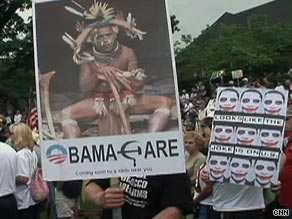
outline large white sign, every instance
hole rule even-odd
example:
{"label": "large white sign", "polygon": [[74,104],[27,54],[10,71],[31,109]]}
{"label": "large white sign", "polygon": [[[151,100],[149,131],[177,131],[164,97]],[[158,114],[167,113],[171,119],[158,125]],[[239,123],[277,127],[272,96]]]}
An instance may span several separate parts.
{"label": "large white sign", "polygon": [[45,174],[45,178],[50,180],[69,179],[76,179],[105,178],[121,176],[142,175],[149,175],[166,174],[170,172],[181,172],[181,168],[184,164],[184,160],[179,158],[183,152],[183,142],[176,137],[177,132],[167,132],[165,133],[158,133],[154,135],[150,134],[142,134],[138,136],[115,136],[99,138],[83,138],[71,140],[53,141],[45,141],[42,146],[43,164],[46,169]]}
{"label": "large white sign", "polygon": [[211,179],[215,181],[244,185],[250,185],[267,188],[271,187],[278,183],[279,166],[279,162],[283,140],[288,92],[265,89],[243,88],[221,88],[218,89],[216,101],[216,108],[213,121],[212,132],[208,155],[210,174]]}
{"label": "large white sign", "polygon": [[40,130],[41,135],[42,158],[45,180],[62,180],[115,177],[137,175],[152,175],[185,172],[182,133],[179,110],[178,92],[174,58],[171,40],[170,22],[165,0],[147,0],[134,1],[130,0],[117,1],[109,0],[99,2],[94,0],[70,1],[56,1],[38,0],[34,5],[34,24],[35,58]]}

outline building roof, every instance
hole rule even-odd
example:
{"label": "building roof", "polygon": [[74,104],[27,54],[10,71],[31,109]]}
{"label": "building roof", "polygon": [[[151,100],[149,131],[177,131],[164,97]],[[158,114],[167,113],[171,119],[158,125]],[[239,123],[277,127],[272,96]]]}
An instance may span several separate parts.
{"label": "building roof", "polygon": [[292,11],[291,13],[292,5],[292,0],[275,0],[271,2],[269,2],[264,4],[244,11],[234,14],[227,12],[226,12],[212,25],[223,24],[229,25],[233,24],[237,24],[245,26],[249,25],[248,24],[248,19],[250,16],[257,15],[267,15],[269,24],[286,23],[292,23]]}

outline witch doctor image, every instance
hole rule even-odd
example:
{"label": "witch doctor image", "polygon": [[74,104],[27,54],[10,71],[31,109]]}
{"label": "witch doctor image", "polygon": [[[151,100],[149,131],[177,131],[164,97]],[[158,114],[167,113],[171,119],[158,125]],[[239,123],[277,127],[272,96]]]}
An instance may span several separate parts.
{"label": "witch doctor image", "polygon": [[[41,82],[44,92],[42,103],[51,107],[53,123],[49,129],[49,133],[54,129],[58,129],[58,134],[63,138],[73,138],[84,137],[84,121],[98,120],[98,136],[130,134],[136,132],[132,125],[131,115],[148,115],[147,120],[148,124],[137,130],[148,133],[167,131],[170,117],[175,117],[173,130],[178,130],[177,112],[173,109],[176,105],[175,82],[171,78],[173,71],[170,56],[170,49],[166,46],[170,39],[164,40],[160,47],[154,48],[155,42],[155,37],[163,37],[167,34],[167,29],[163,27],[155,32],[149,27],[150,21],[146,19],[145,11],[141,14],[136,12],[141,9],[137,4],[133,4],[129,1],[122,5],[114,1],[103,2],[91,1],[82,2],[72,1],[61,4],[65,18],[70,22],[62,29],[62,33],[57,32],[62,40],[62,47],[66,46],[66,55],[70,47],[73,52],[73,61],[66,60],[67,65],[70,61],[71,66],[58,66],[50,72],[46,69],[53,69],[41,59],[47,55],[42,51],[49,50],[46,44],[40,40],[40,46],[45,49],[39,51],[40,63],[43,68],[42,72],[49,72],[41,75]],[[64,99],[70,99],[58,90],[70,90],[74,86],[67,83],[74,81],[79,87],[80,93],[65,104],[59,104]],[[71,70],[78,71],[79,75],[75,74],[68,78],[68,82],[61,85],[60,78],[64,78]],[[43,100],[48,99],[45,95],[49,85],[51,100],[47,103]],[[162,25],[162,21],[154,21],[154,26]],[[60,123],[62,135],[57,127]],[[157,49],[161,49],[159,53],[153,53]],[[40,26],[39,35],[43,34]],[[134,16],[138,16],[137,20]]]}

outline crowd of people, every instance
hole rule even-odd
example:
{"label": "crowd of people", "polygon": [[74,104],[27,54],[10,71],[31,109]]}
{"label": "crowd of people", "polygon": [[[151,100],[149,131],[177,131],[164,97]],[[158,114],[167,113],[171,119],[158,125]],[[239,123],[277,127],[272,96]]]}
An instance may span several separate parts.
{"label": "crowd of people", "polygon": [[[291,84],[290,80],[286,80],[285,85],[278,83],[275,84],[269,83],[267,79],[261,81],[257,80],[249,82],[249,79],[243,78],[239,82],[230,81],[219,86],[231,87],[254,88],[266,88],[278,90],[288,90],[289,94],[284,139],[280,161],[280,166],[279,183],[268,189],[246,185],[240,185],[221,182],[213,182],[209,180],[208,169],[206,160],[212,127],[212,122],[215,110],[216,88],[210,91],[200,82],[201,90],[205,90],[206,94],[211,93],[213,94],[205,96],[200,93],[198,88],[193,88],[189,94],[186,90],[182,90],[180,97],[181,112],[184,129],[186,157],[186,165],[193,187],[192,192],[195,205],[199,210],[196,216],[200,219],[213,218],[235,219],[240,218],[275,218],[279,215],[274,214],[280,209],[289,209],[290,213],[281,218],[291,218],[292,196],[291,188],[292,184],[291,148],[292,144],[291,137],[291,122],[292,118],[291,97]],[[193,151],[197,151],[194,159]],[[192,141],[194,146],[189,147]],[[189,136],[193,136],[191,142]],[[193,165],[189,165],[190,159]]]}
{"label": "crowd of people", "polygon": [[[288,209],[291,215],[286,218],[292,219],[292,108],[288,111],[285,130],[285,137],[279,183],[268,189],[253,186],[232,184],[225,182],[212,181],[207,166],[208,149],[212,128],[212,122],[215,110],[216,87],[225,85],[218,82],[209,89],[201,80],[189,93],[183,89],[180,98],[182,121],[184,128],[184,140],[186,172],[179,174],[148,176],[121,177],[119,182],[120,187],[112,188],[108,179],[81,181],[56,182],[51,190],[50,203],[52,203],[58,219],[67,219],[74,218],[74,207],[83,190],[83,199],[102,209],[101,219],[111,219],[121,207],[123,219],[179,219],[185,217],[189,219],[195,218],[202,219],[268,219],[274,217],[273,213],[275,209]],[[74,46],[74,61],[80,65],[80,89],[86,94],[86,98],[62,109],[61,115],[64,138],[75,138],[81,136],[81,130],[76,120],[84,118],[99,118],[100,136],[121,134],[122,126],[127,127],[127,121],[118,121],[128,108],[138,114],[146,111],[152,113],[148,126],[148,132],[157,132],[163,130],[167,126],[173,101],[166,95],[148,94],[137,94],[135,100],[139,104],[134,106],[130,105],[129,91],[142,88],[144,76],[144,70],[139,67],[137,58],[133,50],[117,42],[117,27],[122,21],[114,25],[109,25],[112,19],[103,19],[100,23],[88,26],[78,38],[79,45]],[[31,193],[31,183],[41,160],[38,134],[30,129],[21,115],[20,111],[16,111],[15,115],[10,112],[0,117],[1,127],[0,160],[0,217],[14,219],[40,219],[40,210],[43,203],[35,200]],[[250,81],[247,77],[240,80],[229,81],[225,86],[233,87],[237,86],[255,88],[272,88],[278,90],[287,89],[291,95],[292,89],[291,79],[284,83],[273,84],[266,79]],[[123,106],[114,86],[123,88],[121,97],[129,101]],[[83,51],[84,44],[91,43],[90,51]],[[142,38],[144,32],[134,28],[136,34]],[[108,5],[96,5],[104,10]],[[116,105],[112,102],[116,97]],[[96,16],[100,17],[99,11]],[[79,37],[84,37],[81,41]]]}
{"label": "crowd of people", "polygon": [[[222,182],[215,182],[210,180],[207,165],[208,145],[210,138],[214,113],[215,95],[208,95],[209,92],[201,81],[197,90],[193,89],[190,95],[184,90],[180,97],[182,108],[182,119],[184,126],[184,138],[186,173],[140,177],[121,177],[120,182],[121,188],[111,188],[108,180],[89,180],[84,185],[84,196],[86,200],[103,209],[102,219],[111,218],[113,209],[122,207],[124,218],[180,218],[184,214],[187,218],[210,219],[226,219],[261,218],[266,219],[275,218],[275,210],[282,209],[289,209],[290,215],[285,218],[291,218],[292,200],[292,119],[292,108],[288,107],[286,121],[284,141],[279,183],[268,189],[246,185],[239,185]],[[0,146],[0,179],[1,183],[0,194],[0,214],[6,218],[40,218],[40,208],[43,204],[37,202],[32,198],[29,186],[35,171],[40,164],[40,157],[38,135],[22,122],[10,124],[6,143],[2,142]],[[55,201],[59,218],[73,218],[73,211],[67,211],[76,204],[76,197],[81,195],[81,183],[66,188],[63,181],[55,184]],[[132,195],[138,184],[146,186],[141,189],[144,195],[139,196],[139,202],[135,202]],[[4,126],[5,118],[1,116],[2,126]],[[76,194],[71,195],[74,189]]]}
{"label": "crowd of people", "polygon": [[16,108],[11,104],[9,100],[6,100],[6,101],[2,103],[2,108],[0,112],[0,140],[1,142],[5,142],[9,137],[9,127],[14,124],[25,123],[26,123],[27,115],[27,113],[18,109],[14,109]]}

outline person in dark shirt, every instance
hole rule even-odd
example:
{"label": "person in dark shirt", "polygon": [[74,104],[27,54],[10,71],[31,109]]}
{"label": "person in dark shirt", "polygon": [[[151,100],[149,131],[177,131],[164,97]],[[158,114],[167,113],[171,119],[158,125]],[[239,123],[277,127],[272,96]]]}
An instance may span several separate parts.
{"label": "person in dark shirt", "polygon": [[6,133],[6,129],[4,116],[1,114],[0,115],[0,142],[6,142],[7,138]]}
{"label": "person in dark shirt", "polygon": [[181,174],[161,175],[154,176],[124,177],[120,179],[120,188],[110,188],[110,183],[109,179],[98,179],[89,181],[85,188],[85,195],[86,199],[98,206],[104,209],[101,219],[112,219],[112,210],[121,207],[122,209],[122,218],[129,219],[151,219],[149,218],[158,219],[180,219],[183,214],[188,214],[193,212],[193,203],[191,195],[190,181],[186,173]]}

